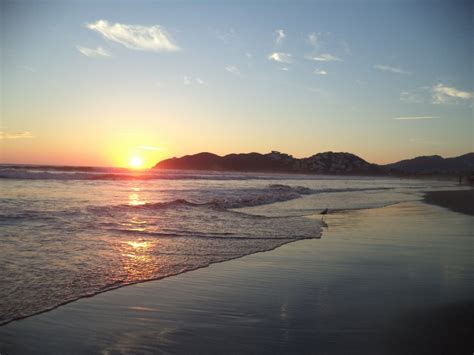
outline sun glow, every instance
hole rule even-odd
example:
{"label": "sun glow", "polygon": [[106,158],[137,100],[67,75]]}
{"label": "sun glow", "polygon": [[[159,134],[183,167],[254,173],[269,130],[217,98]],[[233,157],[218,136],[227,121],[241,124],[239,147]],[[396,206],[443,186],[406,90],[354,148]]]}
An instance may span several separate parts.
{"label": "sun glow", "polygon": [[135,155],[131,157],[129,161],[129,166],[134,169],[139,169],[143,168],[144,164],[143,158],[137,155]]}

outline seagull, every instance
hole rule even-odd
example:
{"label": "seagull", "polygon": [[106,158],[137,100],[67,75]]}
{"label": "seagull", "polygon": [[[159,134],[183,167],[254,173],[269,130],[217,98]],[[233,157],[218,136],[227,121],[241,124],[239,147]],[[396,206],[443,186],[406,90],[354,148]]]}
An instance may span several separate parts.
{"label": "seagull", "polygon": [[320,213],[321,216],[322,214],[321,221],[323,227],[327,227],[329,226],[325,223],[324,218],[325,215],[328,214],[328,208],[325,209],[321,212]]}

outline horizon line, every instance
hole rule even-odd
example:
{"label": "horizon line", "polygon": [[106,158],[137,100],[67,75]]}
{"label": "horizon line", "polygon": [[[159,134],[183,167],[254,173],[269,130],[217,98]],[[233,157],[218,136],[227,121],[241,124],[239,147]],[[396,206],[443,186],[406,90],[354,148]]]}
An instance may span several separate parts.
{"label": "horizon line", "polygon": [[260,153],[255,151],[251,151],[246,153],[230,153],[222,155],[206,151],[202,151],[194,154],[186,154],[179,156],[174,156],[162,159],[158,161],[148,168],[134,169],[129,167],[119,166],[79,165],[73,164],[72,165],[64,164],[38,163],[22,163],[0,162],[0,166],[20,166],[43,167],[56,167],[79,168],[96,168],[121,169],[133,171],[141,171],[154,169],[155,165],[162,161],[177,158],[182,158],[186,156],[192,156],[205,153],[215,155],[221,158],[233,154],[250,154],[254,153],[264,155],[271,154],[273,151],[281,154],[286,154],[295,159],[304,159],[318,154],[329,153],[342,153],[354,155],[372,164],[381,165],[387,165],[401,161],[423,157],[438,156],[444,159],[454,158],[470,154],[474,154],[474,151],[467,152],[456,156],[443,156],[438,154],[424,155],[419,155],[401,159],[394,162],[381,164],[377,163],[373,163],[358,155],[347,151],[326,151],[315,153],[307,157],[297,158],[291,154],[273,150],[268,153]]}

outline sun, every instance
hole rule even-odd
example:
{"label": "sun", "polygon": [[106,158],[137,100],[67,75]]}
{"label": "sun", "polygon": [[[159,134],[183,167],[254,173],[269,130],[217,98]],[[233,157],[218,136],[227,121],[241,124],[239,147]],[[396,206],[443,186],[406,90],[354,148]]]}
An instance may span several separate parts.
{"label": "sun", "polygon": [[144,164],[142,157],[138,156],[139,155],[135,155],[131,157],[129,161],[129,166],[134,169],[139,169],[143,168],[143,164]]}

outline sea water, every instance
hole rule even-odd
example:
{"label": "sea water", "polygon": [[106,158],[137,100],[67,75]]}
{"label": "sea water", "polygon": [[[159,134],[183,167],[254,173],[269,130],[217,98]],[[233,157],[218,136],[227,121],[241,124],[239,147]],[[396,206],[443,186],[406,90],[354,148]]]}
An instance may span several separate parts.
{"label": "sea water", "polygon": [[391,178],[347,177],[305,175],[156,170],[136,172],[120,169],[2,165],[0,171],[0,324],[48,310],[71,301],[130,284],[167,277],[246,255],[270,250],[287,243],[321,236],[322,228],[320,217],[314,218],[326,207],[331,211],[350,209],[372,208],[419,199],[423,190],[453,187],[453,182],[427,181]]}

